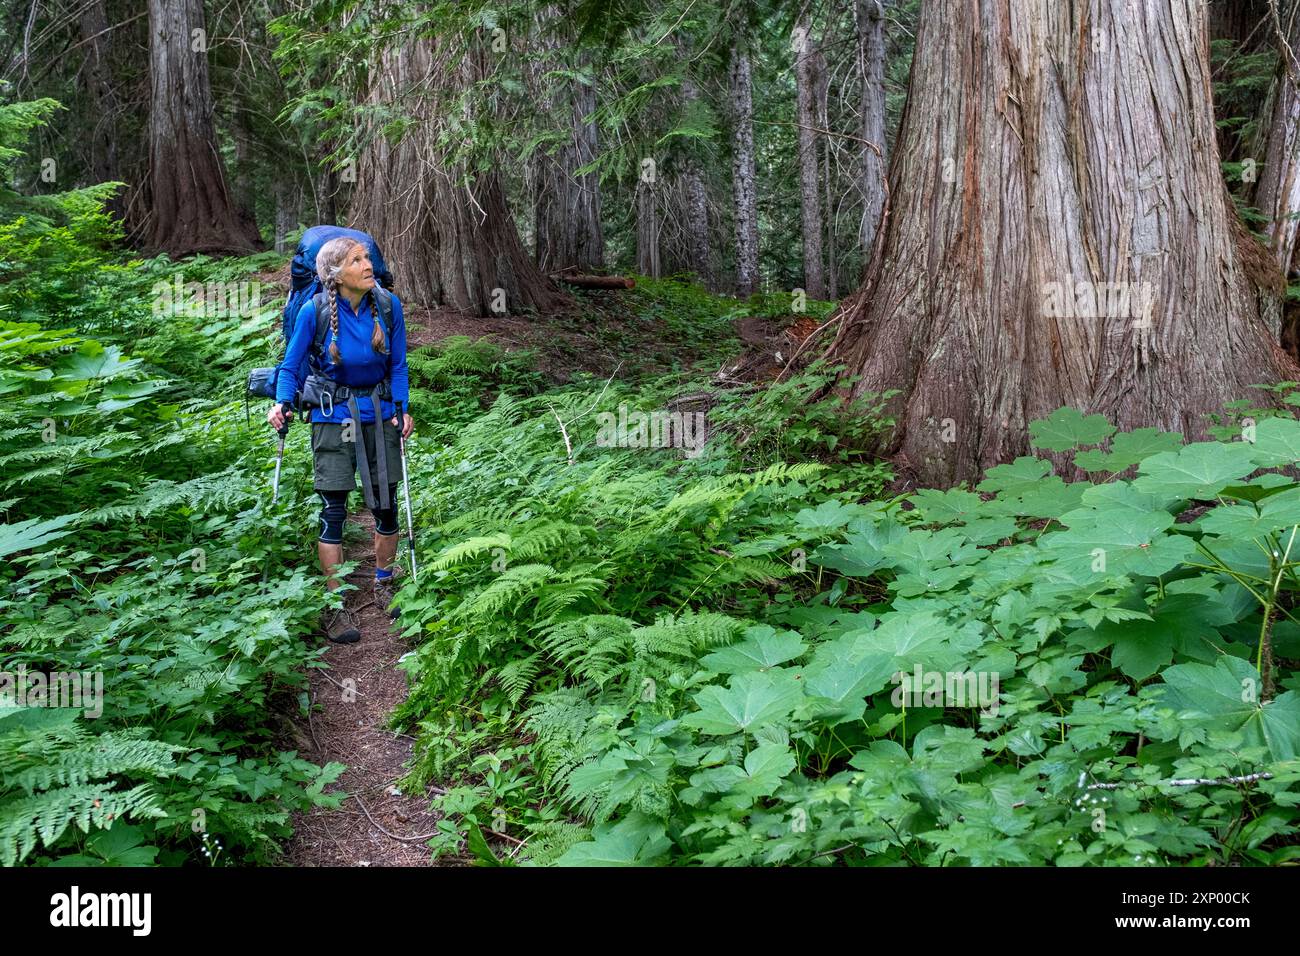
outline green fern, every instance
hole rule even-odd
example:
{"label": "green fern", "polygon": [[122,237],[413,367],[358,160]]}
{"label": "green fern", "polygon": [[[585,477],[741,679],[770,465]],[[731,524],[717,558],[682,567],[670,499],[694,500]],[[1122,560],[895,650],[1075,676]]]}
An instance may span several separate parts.
{"label": "green fern", "polygon": [[165,816],[149,784],[141,784],[125,791],[118,790],[112,776],[159,778],[174,773],[173,757],[187,748],[144,739],[142,729],[94,735],[89,733],[76,710],[29,708],[0,716],[0,865],[10,866],[24,859],[39,844],[50,848],[74,822],[83,832],[110,826],[116,819]]}

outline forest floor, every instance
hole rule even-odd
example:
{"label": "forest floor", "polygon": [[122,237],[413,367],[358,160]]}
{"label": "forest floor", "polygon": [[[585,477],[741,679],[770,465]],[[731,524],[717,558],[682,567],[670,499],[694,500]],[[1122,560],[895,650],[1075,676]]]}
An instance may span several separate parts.
{"label": "forest floor", "polygon": [[[339,810],[316,807],[293,818],[294,835],[287,848],[287,864],[297,866],[430,866],[430,854],[425,845],[440,818],[429,807],[441,789],[432,786],[424,794],[406,795],[396,788],[412,755],[413,738],[386,729],[390,713],[407,695],[407,681],[397,662],[410,648],[401,641],[398,626],[372,601],[373,561],[373,518],[364,510],[350,515],[347,525],[359,527],[363,534],[358,540],[350,526],[345,535],[345,559],[359,563],[346,580],[357,588],[344,596],[347,606],[354,612],[362,638],[352,645],[328,645],[323,657],[329,668],[313,669],[309,675],[311,708],[308,718],[297,722],[316,750],[310,756],[321,764],[338,760],[349,767],[328,791],[349,793]],[[444,856],[439,865],[456,865],[456,860]]]}
{"label": "forest floor", "polygon": [[[427,843],[440,816],[430,807],[444,790],[433,785],[421,794],[403,794],[397,786],[411,760],[413,738],[387,729],[388,716],[408,695],[407,679],[396,663],[411,648],[400,639],[400,627],[372,603],[373,557],[373,519],[365,508],[350,514],[345,539],[345,558],[359,563],[347,578],[357,589],[346,595],[347,606],[355,612],[363,638],[354,645],[328,645],[324,655],[328,668],[314,669],[309,676],[310,717],[293,716],[295,738],[305,746],[310,741],[310,757],[322,764],[338,760],[349,767],[326,791],[350,795],[337,810],[319,807],[293,814],[294,835],[286,847],[286,863],[295,866],[431,866]],[[538,370],[560,383],[576,370],[612,375],[629,353],[628,344],[650,332],[627,319],[614,291],[585,296],[582,316],[470,317],[447,310],[410,309],[407,313],[408,346],[413,349],[453,337],[486,338],[506,350],[533,349]],[[726,383],[772,380],[816,323],[804,316],[792,322],[744,316],[735,323],[741,351],[719,369],[718,378]],[[287,291],[288,268],[257,277]],[[469,865],[473,858],[442,856],[437,866]]]}

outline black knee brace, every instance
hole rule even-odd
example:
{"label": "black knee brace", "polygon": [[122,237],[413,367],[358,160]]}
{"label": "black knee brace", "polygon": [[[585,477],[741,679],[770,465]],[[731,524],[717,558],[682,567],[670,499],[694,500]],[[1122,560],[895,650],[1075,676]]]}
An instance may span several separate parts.
{"label": "black knee brace", "polygon": [[337,544],[342,542],[342,529],[347,516],[347,503],[348,491],[317,491],[322,501],[322,507],[320,513],[320,529],[319,540],[323,543]]}
{"label": "black knee brace", "polygon": [[397,501],[397,485],[393,483],[390,487],[389,500],[393,503],[389,509],[371,509],[375,519],[375,532],[380,535],[389,536],[398,534]]}

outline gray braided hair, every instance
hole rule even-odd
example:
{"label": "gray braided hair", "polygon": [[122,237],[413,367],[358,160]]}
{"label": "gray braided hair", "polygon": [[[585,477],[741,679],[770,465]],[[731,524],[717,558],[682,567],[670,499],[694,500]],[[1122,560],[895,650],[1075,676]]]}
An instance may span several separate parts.
{"label": "gray braided hair", "polygon": [[[340,274],[344,263],[356,247],[362,243],[345,236],[340,236],[323,244],[316,257],[317,274],[328,293],[330,315],[329,319],[331,335],[330,358],[335,365],[342,361],[338,345],[338,309],[337,300]],[[376,352],[385,353],[384,336],[379,321],[377,304],[372,299],[372,314],[374,321],[372,345]]]}

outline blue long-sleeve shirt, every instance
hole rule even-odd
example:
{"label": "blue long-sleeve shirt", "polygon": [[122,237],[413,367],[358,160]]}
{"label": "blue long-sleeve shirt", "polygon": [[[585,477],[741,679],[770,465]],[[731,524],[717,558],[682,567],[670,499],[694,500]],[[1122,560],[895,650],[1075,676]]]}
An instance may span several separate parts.
{"label": "blue long-sleeve shirt", "polygon": [[[341,293],[337,298],[339,312],[338,321],[341,364],[335,364],[330,357],[330,345],[333,340],[333,331],[327,328],[318,360],[323,374],[339,384],[357,388],[368,388],[390,376],[393,400],[381,402],[384,418],[390,421],[396,414],[394,402],[401,401],[406,408],[409,398],[406,333],[402,307],[397,295],[391,295],[392,311],[387,355],[375,352],[371,344],[374,322],[370,295],[362,299],[359,316]],[[316,324],[316,312],[313,300],[309,298],[300,309],[277,379],[276,402],[293,402],[301,385],[298,373],[313,343]],[[311,421],[340,423],[352,417],[346,402],[335,405],[331,415],[324,415],[319,407],[313,410]],[[357,399],[362,423],[372,423],[374,419],[373,403],[368,397]]]}

